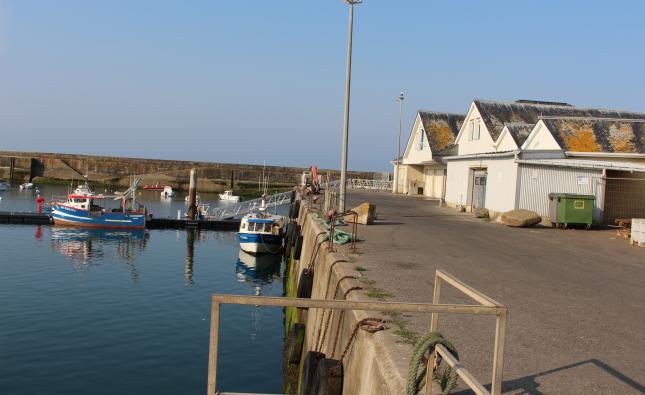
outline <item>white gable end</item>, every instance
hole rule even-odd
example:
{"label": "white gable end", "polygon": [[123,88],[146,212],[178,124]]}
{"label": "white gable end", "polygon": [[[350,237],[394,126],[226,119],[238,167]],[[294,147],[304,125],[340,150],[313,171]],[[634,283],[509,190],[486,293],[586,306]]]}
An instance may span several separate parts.
{"label": "white gable end", "polygon": [[426,162],[432,161],[432,153],[425,134],[422,123],[418,114],[405,150],[402,161],[403,164],[420,164]]}
{"label": "white gable end", "polygon": [[481,118],[480,114],[473,102],[471,106],[463,124],[457,137],[456,142],[458,145],[458,155],[464,155],[495,152],[494,142],[489,132]]}
{"label": "white gable end", "polygon": [[496,150],[499,151],[508,151],[517,150],[518,148],[516,143],[512,136],[509,132],[507,127],[505,126],[497,141]]}
{"label": "white gable end", "polygon": [[540,120],[536,125],[525,142],[522,147],[523,150],[561,150],[561,148],[544,123]]}

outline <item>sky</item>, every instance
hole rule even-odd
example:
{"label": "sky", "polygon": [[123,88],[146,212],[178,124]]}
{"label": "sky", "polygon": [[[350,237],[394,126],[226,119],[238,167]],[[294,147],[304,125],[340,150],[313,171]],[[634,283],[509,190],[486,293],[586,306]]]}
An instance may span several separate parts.
{"label": "sky", "polygon": [[[296,166],[340,167],[347,36],[347,7],[341,0],[149,1],[140,0],[88,1],[0,0],[0,150],[36,151]],[[355,7],[350,124],[349,170],[391,171],[390,160],[395,157],[399,122],[398,92],[404,89],[403,142],[407,139],[418,109],[465,113],[472,98],[502,100],[531,99],[567,102],[579,106],[645,111],[645,1],[555,1],[367,0]]]}

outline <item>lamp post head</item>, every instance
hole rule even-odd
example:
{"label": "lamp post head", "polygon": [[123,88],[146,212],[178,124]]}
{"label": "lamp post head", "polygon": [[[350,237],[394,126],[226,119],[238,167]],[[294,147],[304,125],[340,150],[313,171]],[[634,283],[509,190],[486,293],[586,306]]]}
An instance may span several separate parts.
{"label": "lamp post head", "polygon": [[364,1],[362,0],[343,0],[343,2],[347,4],[352,6],[358,4],[360,4]]}
{"label": "lamp post head", "polygon": [[403,101],[404,99],[404,93],[405,92],[401,91],[399,96],[398,96],[396,100],[399,101]]}

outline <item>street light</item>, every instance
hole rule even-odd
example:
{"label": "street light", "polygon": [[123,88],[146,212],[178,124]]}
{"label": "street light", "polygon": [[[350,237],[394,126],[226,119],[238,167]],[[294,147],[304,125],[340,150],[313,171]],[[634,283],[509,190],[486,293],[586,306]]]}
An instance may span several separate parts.
{"label": "street light", "polygon": [[404,93],[402,90],[396,100],[400,105],[400,112],[398,140],[397,146],[396,161],[395,181],[394,189],[394,193],[398,193],[398,184],[400,165],[400,148],[401,142],[402,120],[402,109],[404,98]]}
{"label": "street light", "polygon": [[346,190],[347,161],[349,122],[350,90],[351,76],[352,37],[353,29],[353,13],[354,5],[362,3],[362,0],[343,0],[343,2],[349,5],[348,39],[346,67],[345,102],[344,100],[344,115],[343,134],[342,151],[341,174],[339,205],[339,212],[345,212]]}

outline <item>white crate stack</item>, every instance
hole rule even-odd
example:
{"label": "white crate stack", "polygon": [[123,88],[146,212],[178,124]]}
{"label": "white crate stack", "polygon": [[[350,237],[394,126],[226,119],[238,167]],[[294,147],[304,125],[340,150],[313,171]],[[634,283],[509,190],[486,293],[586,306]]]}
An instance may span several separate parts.
{"label": "white crate stack", "polygon": [[645,219],[633,218],[631,224],[631,244],[641,246],[645,245]]}

